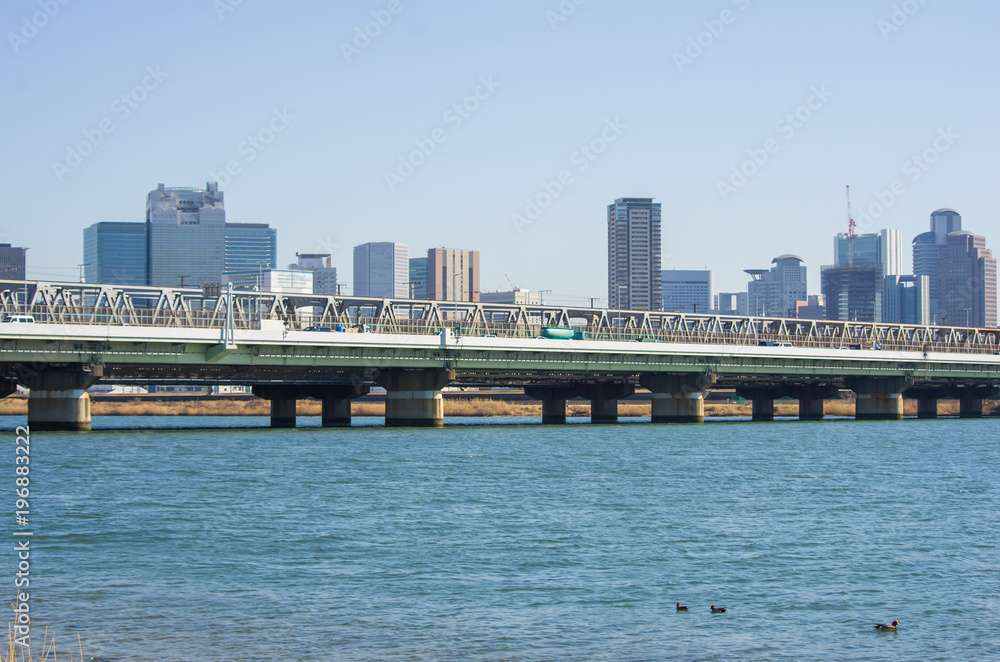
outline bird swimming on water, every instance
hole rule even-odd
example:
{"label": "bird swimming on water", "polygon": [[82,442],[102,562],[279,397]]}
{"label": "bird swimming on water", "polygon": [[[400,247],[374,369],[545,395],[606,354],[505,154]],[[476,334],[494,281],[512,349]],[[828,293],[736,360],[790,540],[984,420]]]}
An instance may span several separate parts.
{"label": "bird swimming on water", "polygon": [[682,605],[678,602],[676,605],[676,611],[680,612],[683,611],[688,611],[689,607],[685,605]]}
{"label": "bird swimming on water", "polygon": [[874,628],[878,630],[896,630],[898,625],[898,620],[894,620],[890,623],[879,623],[874,625]]}
{"label": "bird swimming on water", "polygon": [[712,614],[713,613],[724,613],[726,612],[726,608],[722,607],[716,607],[715,605],[711,605],[710,609]]}

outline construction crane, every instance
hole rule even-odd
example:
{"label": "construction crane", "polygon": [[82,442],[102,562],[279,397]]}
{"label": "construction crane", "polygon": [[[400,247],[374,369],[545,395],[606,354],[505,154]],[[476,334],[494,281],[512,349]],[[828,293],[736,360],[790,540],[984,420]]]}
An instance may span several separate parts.
{"label": "construction crane", "polygon": [[848,216],[849,220],[848,243],[848,266],[853,268],[853,248],[854,240],[856,237],[856,223],[852,215],[850,196],[850,187],[848,184],[846,187]]}
{"label": "construction crane", "polygon": [[512,281],[507,274],[504,274],[504,275],[511,287],[513,292],[514,291],[516,292],[520,290],[519,289]]}

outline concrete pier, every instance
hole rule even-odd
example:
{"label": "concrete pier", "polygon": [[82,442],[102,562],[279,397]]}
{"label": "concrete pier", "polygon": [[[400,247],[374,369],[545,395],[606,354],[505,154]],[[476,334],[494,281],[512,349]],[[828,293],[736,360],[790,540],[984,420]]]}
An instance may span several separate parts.
{"label": "concrete pier", "polygon": [[938,398],[935,396],[923,396],[917,398],[917,419],[934,419],[938,418]]}
{"label": "concrete pier", "polygon": [[990,386],[979,386],[972,385],[953,387],[949,389],[949,395],[958,399],[960,403],[960,412],[959,414],[961,418],[982,418],[984,415],[984,408],[985,400],[989,399],[996,398],[998,394],[998,389]]}
{"label": "concrete pier", "polygon": [[836,397],[839,393],[839,389],[831,385],[818,385],[814,384],[795,387],[792,395],[798,399],[799,415],[799,421],[819,421],[824,419],[825,415],[824,405],[826,400]]}
{"label": "concrete pier", "polygon": [[444,410],[441,390],[455,379],[455,370],[430,369],[428,370],[394,370],[381,372],[376,379],[377,383],[386,389],[386,402],[385,425],[389,427],[442,427],[444,423]]}
{"label": "concrete pier", "polygon": [[578,388],[573,386],[540,386],[536,387],[526,387],[524,391],[526,396],[542,401],[542,425],[554,425],[565,424],[567,418],[566,409],[568,400],[580,395]]}
{"label": "concrete pier", "polygon": [[608,382],[610,383],[583,384],[580,388],[580,393],[591,401],[591,423],[599,424],[618,423],[618,400],[633,395],[635,391],[634,385]]}
{"label": "concrete pier", "polygon": [[310,396],[322,402],[322,427],[326,428],[339,427],[351,427],[352,421],[351,404],[352,400],[367,395],[370,391],[370,387],[363,385],[347,385],[341,386],[322,387],[317,389]]}
{"label": "concrete pier", "polygon": [[24,376],[23,381],[30,390],[28,404],[28,423],[32,431],[40,430],[69,431],[85,431],[91,429],[91,403],[89,395],[86,390],[100,379],[103,374],[102,365],[81,365],[74,367],[47,368]]}
{"label": "concrete pier", "polygon": [[856,393],[856,420],[903,420],[903,393],[907,386],[906,380],[902,378],[851,378],[846,381],[846,385]]}
{"label": "concrete pier", "polygon": [[645,375],[640,378],[640,384],[652,392],[652,414],[651,419],[653,423],[703,423],[705,419],[704,406],[704,392],[715,383],[715,376],[702,373],[689,373],[685,374],[661,374]]}
{"label": "concrete pier", "polygon": [[774,387],[764,387],[748,387],[736,389],[736,395],[751,402],[752,410],[752,420],[760,422],[771,422],[774,420],[775,400],[785,396],[785,390]]}

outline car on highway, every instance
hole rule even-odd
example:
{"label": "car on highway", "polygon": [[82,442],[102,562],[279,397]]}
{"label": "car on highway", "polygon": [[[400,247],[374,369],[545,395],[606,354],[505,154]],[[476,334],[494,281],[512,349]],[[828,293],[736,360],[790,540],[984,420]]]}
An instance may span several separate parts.
{"label": "car on highway", "polygon": [[5,315],[0,322],[1,323],[35,323],[35,319],[30,315]]}

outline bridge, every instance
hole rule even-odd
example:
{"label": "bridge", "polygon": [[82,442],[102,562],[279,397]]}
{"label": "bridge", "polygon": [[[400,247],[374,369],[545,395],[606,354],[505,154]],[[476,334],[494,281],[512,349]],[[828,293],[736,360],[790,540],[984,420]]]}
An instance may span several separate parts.
{"label": "bridge", "polygon": [[[938,399],[959,398],[962,416],[982,416],[984,400],[996,396],[1000,387],[1000,330],[659,312],[287,294],[215,288],[153,288],[94,284],[0,281],[0,314],[13,321],[0,323],[0,396],[10,395],[19,384],[30,389],[28,419],[33,429],[90,429],[90,401],[86,389],[99,381],[121,384],[244,384],[271,403],[271,422],[275,427],[295,426],[296,400],[311,397],[322,401],[323,426],[351,425],[350,402],[378,385],[386,389],[386,425],[442,425],[442,389],[449,386],[516,387],[542,402],[544,423],[566,422],[566,401],[579,396],[590,400],[592,422],[616,422],[618,401],[643,386],[652,393],[652,422],[703,422],[705,393],[714,388],[732,388],[752,402],[754,420],[773,420],[775,399],[797,397],[801,419],[822,419],[824,402],[845,387],[856,392],[858,419],[902,419],[904,395],[917,399],[920,417],[936,417]],[[576,330],[577,340],[541,337],[548,326]]]}

